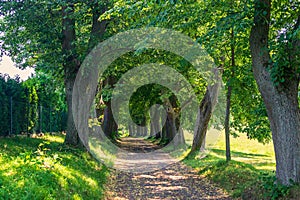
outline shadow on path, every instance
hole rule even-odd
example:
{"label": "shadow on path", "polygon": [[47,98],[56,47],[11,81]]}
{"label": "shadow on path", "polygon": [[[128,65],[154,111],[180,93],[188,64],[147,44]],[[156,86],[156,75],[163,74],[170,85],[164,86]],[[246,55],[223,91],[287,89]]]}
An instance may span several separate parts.
{"label": "shadow on path", "polygon": [[[180,162],[178,162],[168,165],[155,171],[142,173],[137,173],[125,172],[121,170],[113,170],[111,174],[113,175],[108,182],[106,189],[107,192],[106,197],[107,200],[114,199],[186,199],[214,199],[227,200],[231,199],[224,191],[217,187],[206,179],[198,174],[196,171]],[[146,162],[147,158],[143,157],[144,153],[150,151],[153,149],[159,149],[159,147],[142,139],[134,138],[125,138],[119,143],[123,150],[127,150],[129,155],[133,151],[137,153],[140,152],[142,155],[140,160],[129,161],[129,163],[145,162],[144,167],[148,167],[149,163]],[[163,159],[167,154],[162,153],[157,155],[158,164],[164,160]],[[127,160],[123,167],[130,167]],[[122,169],[122,161],[117,164]],[[130,156],[122,155],[126,157],[126,159],[130,159]]]}

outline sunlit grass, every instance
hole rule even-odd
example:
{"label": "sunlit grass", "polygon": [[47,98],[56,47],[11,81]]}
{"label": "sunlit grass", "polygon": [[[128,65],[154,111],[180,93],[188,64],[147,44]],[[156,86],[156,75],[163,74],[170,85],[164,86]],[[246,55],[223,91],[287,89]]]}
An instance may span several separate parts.
{"label": "sunlit grass", "polygon": [[71,148],[62,144],[64,139],[64,135],[47,135],[42,138],[10,138],[0,139],[0,199],[26,199],[30,200],[39,199],[102,199],[104,191],[104,185],[108,172],[105,166],[101,165],[92,158],[87,152]]}
{"label": "sunlit grass", "polygon": [[49,141],[50,142],[54,142],[62,144],[64,141],[64,136],[61,134],[53,135],[45,134],[47,135],[43,136],[43,140]]}
{"label": "sunlit grass", "polygon": [[273,144],[262,144],[254,140],[249,140],[246,135],[240,134],[238,138],[230,137],[231,147],[231,153],[232,161],[226,163],[225,150],[225,136],[223,132],[219,132],[219,135],[215,129],[213,134],[209,134],[207,139],[208,141],[206,147],[206,156],[202,159],[200,158],[204,155],[195,154],[185,159],[184,163],[196,169],[200,174],[205,176],[223,188],[234,197],[241,197],[244,199],[269,199],[273,196],[279,196],[284,193],[285,193],[286,189],[278,188],[273,187],[275,174],[275,158]]}
{"label": "sunlit grass", "polygon": [[[252,140],[248,139],[246,135],[240,133],[240,136],[236,138],[232,137],[231,136],[230,141],[231,155],[233,160],[238,161],[245,163],[250,164],[257,169],[266,170],[276,170],[275,163],[275,157],[273,143],[266,144],[262,144],[256,141],[257,140]],[[216,143],[207,147],[211,150],[211,154],[218,157],[225,158],[225,136],[219,137]]]}
{"label": "sunlit grass", "polygon": [[[235,137],[231,136],[230,139],[231,156],[233,160],[238,161],[245,163],[250,164],[257,169],[268,170],[275,170],[275,157],[273,143],[271,142],[268,144],[262,144],[255,140],[249,140],[245,134],[240,134],[239,137]],[[215,129],[208,130],[208,133],[206,139],[206,147],[210,155],[212,155],[216,157],[225,159],[225,138],[224,131],[219,131]],[[191,145],[193,136],[191,133],[185,132],[185,137],[187,145]]]}

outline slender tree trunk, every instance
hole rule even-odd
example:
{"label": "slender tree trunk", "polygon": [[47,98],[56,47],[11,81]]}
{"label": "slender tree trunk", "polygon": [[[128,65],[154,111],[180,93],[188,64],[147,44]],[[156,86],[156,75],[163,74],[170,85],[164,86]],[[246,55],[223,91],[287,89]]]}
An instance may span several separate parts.
{"label": "slender tree trunk", "polygon": [[148,136],[148,126],[145,126],[144,131],[144,137]]}
{"label": "slender tree trunk", "polygon": [[193,142],[191,150],[189,154],[191,154],[195,152],[200,149],[205,139],[208,127],[211,116],[212,116],[213,108],[217,100],[218,92],[220,85],[221,77],[219,74],[219,69],[215,69],[214,75],[216,82],[213,86],[207,86],[206,92],[198,108],[198,112],[194,131],[194,135]]}
{"label": "slender tree trunk", "polygon": [[266,106],[268,117],[270,121],[275,152],[276,160],[276,175],[280,183],[288,185],[292,182],[289,181],[300,182],[300,114],[298,98],[299,74],[291,68],[291,73],[296,75],[289,80],[287,80],[282,84],[275,86],[272,80],[268,68],[273,66],[270,63],[270,56],[268,48],[268,42],[271,2],[271,0],[255,0],[255,16],[254,20],[255,24],[252,28],[250,36],[250,44],[253,66],[253,73]]}
{"label": "slender tree trunk", "polygon": [[167,121],[166,120],[165,124],[162,125],[162,130],[161,141],[165,141],[167,137],[165,136],[167,135],[166,132],[166,125]]}
{"label": "slender tree trunk", "polygon": [[210,91],[207,89],[204,97],[198,109],[198,113],[196,121],[196,125],[195,125],[193,142],[192,147],[190,153],[191,154],[196,151],[199,150],[206,136],[207,131],[210,118],[211,118],[212,112],[212,103],[210,97]]}
{"label": "slender tree trunk", "polygon": [[226,161],[230,161],[231,160],[230,143],[230,114],[231,100],[231,96],[232,88],[229,84],[228,88],[227,93],[226,107],[225,124],[225,134],[226,150]]}
{"label": "slender tree trunk", "polygon": [[174,142],[174,146],[175,148],[178,147],[183,147],[184,144],[185,146],[185,141],[182,127],[180,127],[181,123],[180,125],[180,117],[179,113],[177,113],[173,111],[174,113],[174,126],[175,130],[174,139],[173,138]]}
{"label": "slender tree trunk", "polygon": [[132,126],[129,122],[128,125],[129,136],[133,136]]}
{"label": "slender tree trunk", "polygon": [[115,122],[113,117],[111,105],[111,101],[109,101],[104,104],[106,104],[106,108],[104,110],[104,118],[102,126],[103,131],[106,136],[110,138],[112,137],[112,133],[117,131],[118,128],[116,122]]}
{"label": "slender tree trunk", "polygon": [[235,71],[235,49],[234,28],[232,28],[231,31],[231,38],[232,42],[231,47],[231,74],[227,83],[227,88],[228,86],[227,93],[226,105],[225,124],[225,132],[226,150],[226,161],[230,161],[231,160],[230,143],[230,115],[231,103],[232,85],[233,85],[232,81],[234,77]]}
{"label": "slender tree trunk", "polygon": [[161,123],[160,120],[164,120],[160,118],[159,113],[162,113],[157,111],[155,113],[154,130],[155,128],[155,138],[158,139],[162,137]]}
{"label": "slender tree trunk", "polygon": [[162,129],[159,122],[153,126],[155,126],[155,131],[156,135],[155,133],[155,138],[158,139],[162,137],[162,130],[160,129]]}
{"label": "slender tree trunk", "polygon": [[165,100],[165,104],[167,112],[165,127],[166,132],[165,139],[169,142],[171,141],[175,143],[173,144],[177,144],[177,141],[173,141],[174,138],[177,139],[179,138],[175,138],[177,132],[176,121],[176,114],[174,110],[174,109],[177,105],[176,104],[176,100],[174,96],[173,96],[169,98],[171,99],[170,100],[168,99]]}
{"label": "slender tree trunk", "polygon": [[160,120],[159,122],[160,119],[159,112],[157,107],[153,107],[153,109],[150,109],[151,120],[150,135],[153,136],[157,139],[159,139],[161,136]]}
{"label": "slender tree trunk", "polygon": [[134,137],[137,137],[137,131],[138,133],[137,127],[134,123],[132,126],[133,134]]}
{"label": "slender tree trunk", "polygon": [[156,133],[155,129],[155,125],[153,124],[153,120],[150,125],[150,136],[153,137],[154,136],[155,138]]}
{"label": "slender tree trunk", "polygon": [[130,136],[136,137],[137,135],[137,129],[135,125],[136,124],[133,124],[131,125],[132,129],[132,135]]}
{"label": "slender tree trunk", "polygon": [[136,126],[136,136],[139,137],[140,137],[140,127],[138,123],[137,125],[139,126]]}

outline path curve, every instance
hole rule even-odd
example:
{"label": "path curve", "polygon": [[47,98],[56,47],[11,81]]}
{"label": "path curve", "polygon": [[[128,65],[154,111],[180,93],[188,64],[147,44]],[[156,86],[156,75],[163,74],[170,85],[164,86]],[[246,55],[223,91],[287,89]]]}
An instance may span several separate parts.
{"label": "path curve", "polygon": [[[140,199],[163,199],[167,200],[178,199],[189,199],[206,200],[210,199],[227,200],[233,199],[221,189],[213,184],[204,177],[199,175],[196,171],[180,162],[177,162],[152,172],[138,173],[126,172],[118,170],[112,170],[112,175],[109,179],[106,186],[106,195],[105,199],[110,200],[123,200],[127,199],[131,200]],[[120,142],[120,146],[125,150],[138,153],[139,152],[145,152],[150,151],[153,149],[158,149],[158,146],[139,138],[123,138]],[[117,163],[119,169],[129,167],[128,163],[122,167],[122,162]],[[136,163],[137,159],[131,162]],[[143,158],[141,162],[146,162]],[[156,160],[160,160],[159,156]],[[162,154],[163,157],[167,155]]]}

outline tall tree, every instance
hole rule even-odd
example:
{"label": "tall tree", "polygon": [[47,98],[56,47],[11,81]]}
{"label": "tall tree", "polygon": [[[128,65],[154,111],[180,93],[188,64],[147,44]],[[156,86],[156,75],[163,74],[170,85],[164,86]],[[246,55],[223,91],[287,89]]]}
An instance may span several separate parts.
{"label": "tall tree", "polygon": [[1,27],[4,34],[0,36],[4,42],[1,43],[2,51],[12,57],[21,69],[27,66],[35,66],[36,68],[45,72],[54,74],[64,80],[68,109],[67,132],[65,143],[75,146],[81,144],[74,123],[72,109],[72,99],[73,85],[79,68],[85,57],[96,44],[104,38],[107,20],[98,21],[99,17],[107,8],[107,1],[90,1],[86,2],[69,0],[63,1],[45,1],[36,2],[30,1],[0,1],[1,16],[3,16],[1,23]]}
{"label": "tall tree", "polygon": [[230,143],[230,116],[231,104],[231,100],[233,81],[234,74],[235,70],[234,71],[235,63],[235,53],[234,34],[234,28],[232,28],[231,31],[231,68],[232,66],[231,73],[231,78],[230,76],[227,82],[227,86],[226,105],[225,123],[225,134],[226,152],[226,160],[229,161],[231,160]]}
{"label": "tall tree", "polygon": [[[291,55],[284,55],[286,62],[280,62],[280,59],[275,60],[270,57],[270,39],[271,7],[271,0],[255,0],[255,11],[254,24],[251,31],[250,38],[250,44],[253,66],[253,73],[266,106],[267,112],[271,127],[275,151],[276,161],[276,175],[280,183],[287,185],[292,182],[289,181],[300,182],[300,112],[298,99],[299,75],[299,51],[300,43],[299,36],[300,20],[299,12],[297,12],[296,18],[292,18],[287,24],[294,24],[292,28],[285,27],[286,39],[278,42],[286,44],[278,47],[284,48],[284,51],[288,51]],[[293,7],[288,0],[287,4],[282,7]],[[283,70],[282,75],[280,70]]]}

